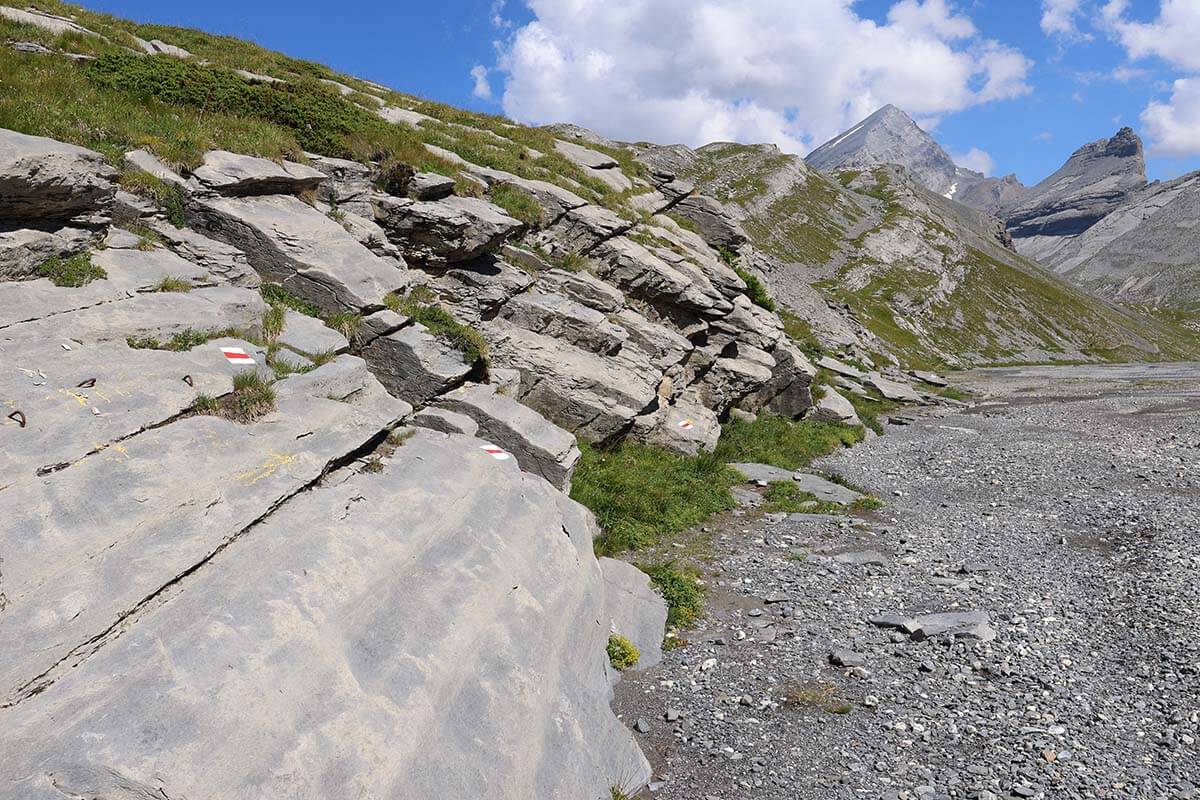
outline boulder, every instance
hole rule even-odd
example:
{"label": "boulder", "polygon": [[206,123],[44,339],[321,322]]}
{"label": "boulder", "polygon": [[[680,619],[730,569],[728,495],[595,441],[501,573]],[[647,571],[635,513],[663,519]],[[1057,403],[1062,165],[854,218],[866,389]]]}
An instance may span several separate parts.
{"label": "boulder", "polygon": [[500,311],[500,316],[519,326],[543,335],[563,340],[583,349],[603,355],[612,355],[620,349],[629,336],[626,329],[609,321],[603,314],[580,304],[561,295],[534,289],[514,297]]}
{"label": "boulder", "polygon": [[320,320],[289,309],[285,312],[283,329],[276,341],[280,344],[298,352],[310,355],[345,352],[349,347],[349,343],[345,336],[329,327]]}
{"label": "boulder", "polygon": [[76,34],[83,36],[89,36],[104,39],[101,35],[80,25],[70,18],[51,14],[30,8],[24,10],[6,6],[0,6],[0,17],[4,17],[14,22],[34,26],[55,35]]}
{"label": "boulder", "polygon": [[244,197],[262,195],[287,194],[296,195],[315,190],[327,179],[323,173],[311,167],[285,160],[281,162],[219,150],[205,152],[203,164],[192,171],[192,176],[202,187],[228,197]]}
{"label": "boulder", "polygon": [[586,272],[571,272],[560,269],[553,269],[539,273],[538,277],[541,282],[581,304],[604,313],[613,313],[618,311],[625,305],[625,295],[618,289]]}
{"label": "boulder", "polygon": [[550,422],[527,406],[509,397],[497,393],[495,387],[481,384],[468,384],[443,396],[438,403],[441,408],[463,414],[476,422],[479,427],[476,435],[501,447],[512,454],[525,471],[541,476],[558,489],[569,493],[572,476],[580,457],[580,450],[573,436]]}
{"label": "boulder", "polygon": [[813,407],[811,417],[818,420],[858,426],[863,425],[853,405],[843,396],[831,387],[827,386],[822,388],[822,393]]}
{"label": "boulder", "polygon": [[280,284],[288,291],[328,313],[355,312],[380,308],[387,294],[409,283],[405,272],[370,252],[339,224],[295,197],[278,195],[263,197],[217,197],[194,200],[188,207],[188,216],[193,225],[209,236],[236,247],[246,254],[252,266],[265,280]]}
{"label": "boulder", "polygon": [[362,349],[362,355],[381,384],[392,394],[416,406],[423,405],[436,396],[444,393],[464,382],[475,366],[465,361],[463,353],[418,323],[412,323],[390,334],[376,338]]}
{"label": "boulder", "polygon": [[920,640],[941,635],[957,638],[975,639],[986,642],[996,639],[996,632],[991,626],[990,615],[985,611],[964,611],[962,612],[948,612],[920,615],[914,618],[915,628],[911,634],[914,639]]}
{"label": "boulder", "polygon": [[161,238],[163,245],[184,259],[205,269],[214,281],[247,288],[258,288],[261,283],[259,275],[250,265],[246,254],[235,247],[205,236],[188,228],[177,228],[168,222],[154,219],[148,225]]}
{"label": "boulder", "polygon": [[817,362],[817,366],[831,371],[839,375],[858,380],[865,378],[866,373],[859,369],[829,356],[822,356]]}
{"label": "boulder", "polygon": [[76,227],[101,227],[108,222],[116,189],[116,172],[99,153],[51,139],[0,129],[0,216],[6,223],[27,222],[31,227],[53,231],[69,222]]}
{"label": "boulder", "polygon": [[773,413],[793,419],[799,418],[813,406],[812,381],[816,374],[816,369],[801,350],[787,339],[782,339],[770,353],[776,362],[770,379],[739,404],[744,410],[757,411],[764,408]]}
{"label": "boulder", "polygon": [[428,407],[416,413],[412,418],[411,423],[415,426],[450,434],[460,434],[468,436],[476,436],[480,426],[469,416],[437,407]]}
{"label": "boulder", "polygon": [[712,409],[720,414],[771,381],[776,362],[769,354],[751,347],[737,348],[737,355],[718,357],[698,381],[685,391],[685,395],[695,402]]}
{"label": "boulder", "polygon": [[620,162],[608,155],[577,144],[556,139],[554,143],[555,150],[560,154],[577,165],[589,169],[609,169],[618,167]]}
{"label": "boulder", "polygon": [[376,205],[376,221],[384,228],[389,238],[409,260],[429,266],[440,266],[469,260],[498,251],[509,238],[518,234],[524,229],[524,225],[506,214],[497,206],[476,198],[452,197],[436,202],[380,196]]}
{"label": "boulder", "polygon": [[38,267],[52,258],[66,258],[87,250],[95,241],[95,232],[67,227],[53,232],[31,229],[0,230],[0,282],[26,279],[35,276]]}
{"label": "boulder", "polygon": [[662,658],[663,632],[666,626],[667,608],[662,596],[655,591],[648,576],[635,566],[624,561],[605,557],[598,559],[606,590],[604,615],[601,620],[602,626],[607,622],[609,635],[616,634],[629,640],[639,651],[638,661],[628,669],[635,671],[646,670],[658,664]]}
{"label": "boulder", "polygon": [[372,167],[350,160],[305,153],[312,166],[327,178],[317,186],[317,198],[340,210],[358,215],[368,219],[374,219],[374,210],[372,199],[375,189],[374,183],[375,171]]}
{"label": "boulder", "polygon": [[681,200],[673,209],[674,213],[689,220],[697,227],[700,235],[708,245],[716,249],[735,251],[750,239],[738,222],[732,218],[722,204],[710,197],[702,195],[692,195]]}
{"label": "boulder", "polygon": [[949,382],[941,376],[935,373],[927,371],[915,370],[909,372],[910,375],[927,384],[937,387],[945,387],[949,386]]}
{"label": "boulder", "polygon": [[635,421],[634,436],[639,440],[685,455],[695,455],[701,452],[712,452],[716,448],[721,432],[720,422],[713,411],[697,404],[681,400],[673,404],[661,406],[652,413],[640,416]]}
{"label": "boulder", "polygon": [[408,195],[414,199],[426,201],[434,201],[443,199],[452,195],[455,191],[456,183],[453,178],[435,173],[423,172],[417,172],[410,181],[408,188]]}
{"label": "boulder", "polygon": [[594,205],[586,205],[567,212],[556,222],[539,235],[539,239],[553,250],[570,253],[587,254],[600,244],[632,229],[636,223],[625,219],[605,208]]}
{"label": "boulder", "polygon": [[732,310],[733,306],[705,280],[697,280],[695,276],[682,273],[652,253],[644,246],[626,237],[615,237],[595,248],[594,256],[598,262],[596,269],[598,275],[621,289],[627,294],[650,302],[672,305],[707,316],[723,316]]}
{"label": "boulder", "polygon": [[441,298],[452,304],[456,316],[473,324],[485,317],[493,316],[499,307],[530,287],[535,280],[528,273],[509,264],[489,257],[476,260],[447,270],[436,277],[432,284]]}
{"label": "boulder", "polygon": [[654,401],[656,378],[652,381],[616,361],[518,327],[504,320],[496,320],[483,327],[490,344],[493,365],[518,370],[521,375],[520,400],[556,424],[590,441],[606,441],[628,430],[634,419]]}
{"label": "boulder", "polygon": [[800,491],[814,495],[819,500],[844,505],[851,505],[865,496],[846,487],[828,480],[820,476],[803,472],[796,472],[793,477]]}
{"label": "boulder", "polygon": [[891,380],[885,378],[877,372],[869,372],[864,377],[864,383],[880,392],[885,399],[896,401],[916,403],[921,402],[921,398],[911,386]]}

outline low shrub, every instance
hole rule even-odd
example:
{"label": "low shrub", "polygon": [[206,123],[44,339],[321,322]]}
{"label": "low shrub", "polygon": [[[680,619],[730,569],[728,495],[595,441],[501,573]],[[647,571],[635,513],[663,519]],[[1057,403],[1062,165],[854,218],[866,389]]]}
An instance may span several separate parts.
{"label": "low shrub", "polygon": [[47,278],[55,285],[61,287],[80,288],[95,280],[107,278],[107,274],[104,269],[93,264],[88,254],[83,253],[65,259],[56,257],[49,260],[40,265],[36,271],[39,276]]}
{"label": "low shrub", "polygon": [[624,636],[614,634],[609,637],[607,645],[607,654],[613,668],[622,671],[635,665],[640,657],[640,653],[634,644]]}
{"label": "low shrub", "polygon": [[673,561],[655,564],[639,564],[638,567],[649,576],[657,591],[663,596],[668,608],[668,626],[686,629],[703,615],[704,591],[694,570],[677,567]]}

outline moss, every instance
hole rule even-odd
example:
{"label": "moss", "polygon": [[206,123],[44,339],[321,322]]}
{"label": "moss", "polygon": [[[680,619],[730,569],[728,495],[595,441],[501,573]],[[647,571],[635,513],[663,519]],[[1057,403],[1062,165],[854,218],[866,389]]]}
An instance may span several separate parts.
{"label": "moss", "polygon": [[614,634],[609,637],[606,648],[607,653],[610,663],[615,670],[622,671],[636,665],[640,657],[640,653],[634,644],[627,638],[618,634]]}
{"label": "moss", "polygon": [[36,271],[39,276],[47,278],[56,286],[62,287],[79,288],[85,286],[95,280],[104,279],[108,276],[104,269],[93,264],[88,253],[82,253],[65,259],[56,257],[41,264]]}
{"label": "moss", "polygon": [[609,555],[650,546],[663,538],[697,525],[712,514],[733,508],[735,504],[730,489],[742,480],[718,458],[708,454],[690,457],[676,455],[656,447],[629,441],[604,450],[581,441],[582,455],[573,478],[571,496],[595,514],[603,532],[596,542],[597,554]]}
{"label": "moss", "polygon": [[663,596],[668,608],[668,625],[677,628],[688,628],[703,615],[704,605],[704,591],[694,570],[678,567],[673,561],[653,564],[638,564],[639,568],[648,575],[657,591]]}

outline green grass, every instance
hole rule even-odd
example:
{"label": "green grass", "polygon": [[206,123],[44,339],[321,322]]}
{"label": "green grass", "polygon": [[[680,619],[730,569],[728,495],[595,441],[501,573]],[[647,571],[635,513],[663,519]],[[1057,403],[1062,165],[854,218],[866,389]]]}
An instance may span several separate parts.
{"label": "green grass", "polygon": [[902,404],[895,401],[888,400],[872,390],[866,390],[871,397],[865,398],[851,392],[846,392],[842,395],[850,402],[862,422],[875,433],[881,435],[885,432],[880,418],[900,408]]}
{"label": "green grass", "polygon": [[393,294],[385,298],[385,303],[390,309],[410,317],[425,327],[433,334],[461,352],[465,363],[469,364],[482,363],[486,365],[489,359],[487,342],[479,331],[457,321],[443,308],[433,302],[433,294],[427,289],[421,291],[419,286],[407,296],[401,297]]}
{"label": "green grass", "polygon": [[276,397],[273,389],[254,369],[236,373],[233,379],[233,392],[216,399],[201,393],[193,402],[192,409],[196,414],[216,416],[246,425],[269,413],[275,409]]}
{"label": "green grass", "polygon": [[746,294],[754,304],[772,312],[776,310],[776,305],[759,278],[745,269],[733,266],[734,272],[747,284]]}
{"label": "green grass", "polygon": [[609,555],[650,546],[662,538],[697,525],[712,514],[733,508],[735,504],[729,489],[742,479],[719,459],[710,454],[689,457],[676,455],[656,447],[634,442],[626,442],[605,450],[581,441],[582,456],[573,478],[571,496],[595,514],[604,534],[595,541],[597,554]]}
{"label": "green grass", "polygon": [[776,310],[783,325],[784,333],[808,356],[815,361],[825,355],[824,348],[814,333],[809,322],[799,317],[786,309],[781,308]]}
{"label": "green grass", "polygon": [[776,416],[763,416],[753,422],[734,419],[724,427],[714,455],[723,462],[762,463],[789,469],[798,469],[807,465],[817,458],[861,441],[862,430],[845,425],[807,420],[795,422]]}
{"label": "green grass", "polygon": [[156,284],[153,290],[156,292],[171,293],[186,293],[191,291],[193,287],[189,280],[173,276],[166,276]]}
{"label": "green grass", "polygon": [[614,634],[609,637],[606,648],[608,657],[613,668],[622,671],[636,665],[640,657],[640,653],[634,644],[627,638],[618,634]]}
{"label": "green grass", "polygon": [[[127,170],[120,175],[119,184],[128,191],[152,201],[171,224],[178,228],[184,227],[186,223],[185,215],[185,196],[182,188],[176,184],[159,178],[143,170]],[[139,241],[139,248],[143,247]]]}
{"label": "green grass", "polygon": [[126,341],[128,346],[133,349],[143,349],[166,350],[179,352],[193,349],[214,339],[227,337],[236,338],[247,338],[244,333],[231,329],[208,331],[200,331],[192,329],[185,329],[165,341],[160,340],[155,337],[128,337]]}
{"label": "green grass", "polygon": [[56,257],[49,260],[40,265],[35,272],[41,277],[47,278],[56,286],[62,287],[79,288],[85,286],[95,280],[107,278],[107,274],[104,269],[92,263],[90,257],[86,252],[65,259]]}
{"label": "green grass", "polygon": [[875,510],[882,507],[882,502],[873,496],[867,495],[848,506],[821,500],[811,493],[802,491],[794,481],[776,481],[769,484],[763,495],[765,501],[762,510],[768,513],[795,513],[844,514],[851,511],[862,511]]}
{"label": "green grass", "polygon": [[278,285],[265,283],[260,286],[260,292],[264,300],[270,305],[278,305],[305,315],[320,319],[322,315],[318,307],[291,294]]}
{"label": "green grass", "polygon": [[499,184],[491,190],[490,198],[491,202],[503,209],[508,215],[530,226],[536,226],[541,222],[542,214],[542,208],[535,200],[522,190],[511,184]]}
{"label": "green grass", "polygon": [[687,628],[696,622],[704,612],[704,590],[694,569],[678,567],[673,561],[654,564],[638,564],[639,568],[649,576],[657,591],[663,596],[668,608],[667,626],[678,628]]}

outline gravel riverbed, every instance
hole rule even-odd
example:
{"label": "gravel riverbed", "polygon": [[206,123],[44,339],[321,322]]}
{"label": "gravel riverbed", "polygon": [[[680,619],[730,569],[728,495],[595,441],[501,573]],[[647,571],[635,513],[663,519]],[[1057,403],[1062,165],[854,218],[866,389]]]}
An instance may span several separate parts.
{"label": "gravel riverbed", "polygon": [[957,376],[954,382],[981,397],[970,410],[918,409],[913,424],[819,462],[886,501],[883,510],[842,521],[733,512],[656,555],[685,557],[707,539],[708,612],[659,666],[627,674],[618,687],[615,708],[635,731],[656,770],[649,796],[671,800],[754,798],[1200,798],[1200,365],[989,369]]}

